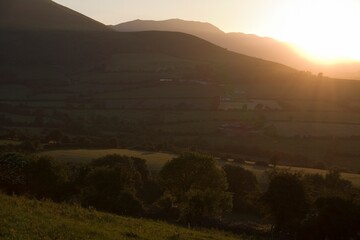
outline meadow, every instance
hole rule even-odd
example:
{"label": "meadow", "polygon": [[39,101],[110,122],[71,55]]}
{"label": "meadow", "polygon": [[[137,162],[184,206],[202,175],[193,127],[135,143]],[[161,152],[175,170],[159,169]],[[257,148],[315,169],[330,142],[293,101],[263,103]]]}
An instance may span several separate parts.
{"label": "meadow", "polygon": [[62,204],[56,204],[49,201],[42,201],[30,200],[23,197],[7,196],[0,194],[0,239],[7,240],[21,239],[22,240],[49,239],[96,240],[94,239],[111,240],[131,240],[135,239],[152,240],[199,240],[216,239],[220,240],[251,239],[258,239],[254,237],[243,237],[237,236],[224,232],[208,230],[193,230],[178,226],[168,224],[164,222],[126,217],[119,216],[98,212],[93,209],[84,209],[79,206]]}

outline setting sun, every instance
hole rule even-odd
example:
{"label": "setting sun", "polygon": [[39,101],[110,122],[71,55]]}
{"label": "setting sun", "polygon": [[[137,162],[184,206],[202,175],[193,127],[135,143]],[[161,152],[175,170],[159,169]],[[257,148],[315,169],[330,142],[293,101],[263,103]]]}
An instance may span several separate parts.
{"label": "setting sun", "polygon": [[[359,31],[360,17],[360,1],[354,0],[338,1],[330,0],[319,0],[315,1],[291,1],[283,2],[281,6],[281,11],[275,20],[282,21],[276,24],[274,30],[274,37],[293,43],[302,55],[314,61],[325,63],[332,63],[342,61],[360,60],[360,35]],[[269,24],[274,24],[271,20]]]}

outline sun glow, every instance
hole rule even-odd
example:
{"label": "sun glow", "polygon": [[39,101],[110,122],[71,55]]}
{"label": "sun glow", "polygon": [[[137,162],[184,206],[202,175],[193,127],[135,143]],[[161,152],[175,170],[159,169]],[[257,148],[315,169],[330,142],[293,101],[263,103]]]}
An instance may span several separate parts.
{"label": "sun glow", "polygon": [[351,61],[360,61],[360,0],[305,0],[303,1],[286,1],[282,2],[280,14],[274,17],[276,22],[275,37],[295,44],[296,48],[303,56],[316,62],[327,63],[329,64],[338,62]]}

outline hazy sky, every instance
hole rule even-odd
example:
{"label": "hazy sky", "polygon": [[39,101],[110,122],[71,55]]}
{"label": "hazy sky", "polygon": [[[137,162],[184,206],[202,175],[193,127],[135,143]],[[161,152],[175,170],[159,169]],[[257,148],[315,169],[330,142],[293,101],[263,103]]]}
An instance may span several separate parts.
{"label": "hazy sky", "polygon": [[263,36],[268,36],[297,44],[305,52],[319,58],[329,59],[334,58],[351,58],[360,60],[360,0],[222,0],[117,0],[54,0],[57,2],[106,24],[116,24],[136,19],[153,20],[161,20],[173,18],[209,22],[228,32],[237,32],[252,33]]}

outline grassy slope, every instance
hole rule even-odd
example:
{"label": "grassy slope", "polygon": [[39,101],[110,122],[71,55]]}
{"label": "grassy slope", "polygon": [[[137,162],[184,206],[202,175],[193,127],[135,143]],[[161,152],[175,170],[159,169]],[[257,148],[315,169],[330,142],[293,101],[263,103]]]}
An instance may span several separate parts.
{"label": "grassy slope", "polygon": [[117,239],[145,239],[149,240],[164,239],[185,239],[189,240],[194,239],[198,240],[207,239],[219,239],[230,240],[239,238],[226,233],[214,231],[197,231],[179,227],[160,222],[122,217],[98,212],[93,210],[87,210],[79,207],[62,204],[56,204],[48,202],[42,202],[19,197],[11,197],[0,195],[0,239],[69,239],[73,240],[80,239]]}

